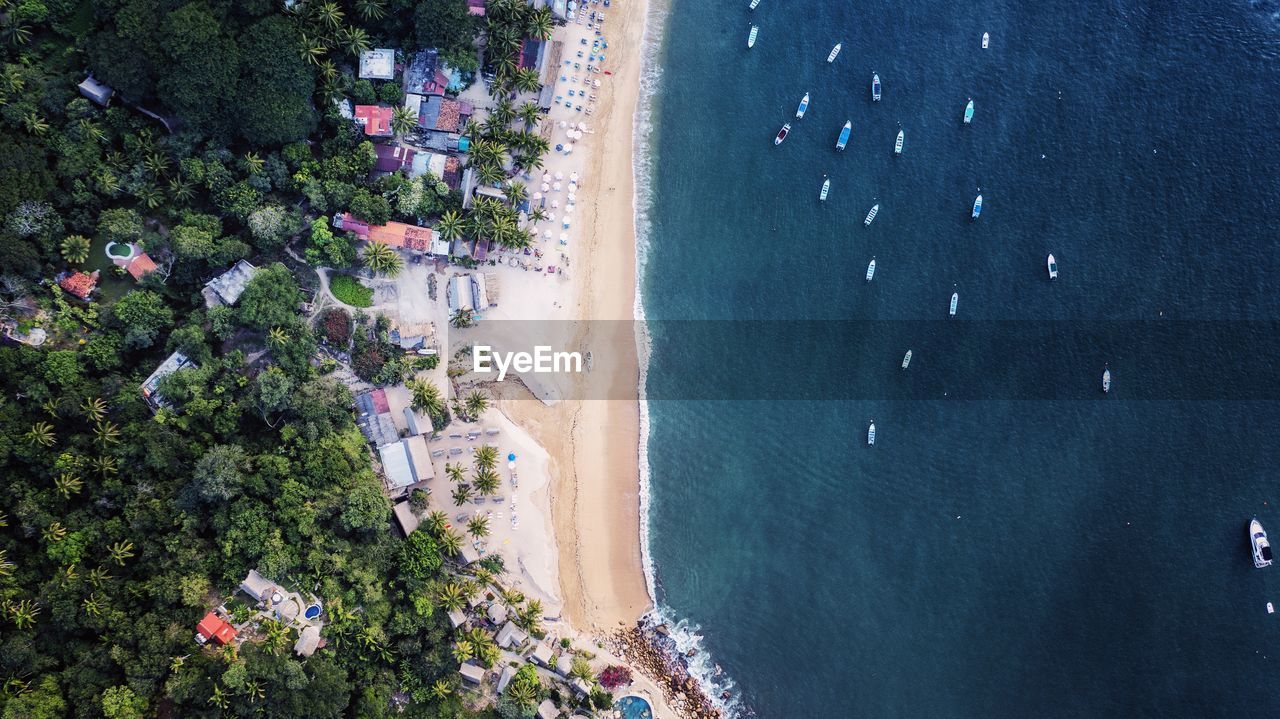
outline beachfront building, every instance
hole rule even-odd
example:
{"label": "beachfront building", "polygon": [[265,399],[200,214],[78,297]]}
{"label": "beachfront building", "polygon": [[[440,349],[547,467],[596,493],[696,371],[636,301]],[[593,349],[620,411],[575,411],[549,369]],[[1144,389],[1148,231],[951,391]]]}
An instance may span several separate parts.
{"label": "beachfront building", "polygon": [[434,478],[434,470],[424,436],[415,435],[378,448],[388,493],[393,497],[406,496],[415,489],[426,489],[428,481]]}
{"label": "beachfront building", "polygon": [[319,648],[325,645],[325,641],[322,639],[319,626],[313,624],[303,628],[293,648],[295,653],[301,657],[305,658],[311,656]]}
{"label": "beachfront building", "polygon": [[429,228],[397,222],[390,222],[385,225],[371,225],[355,217],[349,213],[334,216],[332,223],[335,228],[353,233],[359,240],[384,244],[396,249],[401,249],[423,253],[428,253],[432,249],[433,231]]}
{"label": "beachfront building", "polygon": [[465,663],[460,666],[459,672],[463,679],[474,684],[479,684],[483,682],[485,674],[485,670],[476,664]]}
{"label": "beachfront building", "polygon": [[495,687],[497,696],[501,696],[503,692],[515,675],[515,669],[508,665],[503,667]]}
{"label": "beachfront building", "polygon": [[534,663],[548,669],[554,668],[552,662],[553,658],[552,649],[545,642],[539,642],[534,648],[528,658]]}
{"label": "beachfront building", "polygon": [[403,411],[406,421],[407,430],[410,436],[416,436],[420,435],[427,436],[434,432],[434,428],[431,419],[428,415],[415,411],[410,407],[405,407]]}
{"label": "beachfront building", "polygon": [[153,371],[140,386],[144,398],[154,411],[163,408],[171,408],[170,404],[162,397],[159,391],[159,385],[164,378],[181,369],[198,367],[195,363],[180,352],[175,351]]}
{"label": "beachfront building", "polygon": [[393,505],[393,517],[400,528],[405,537],[407,537],[420,526],[420,519],[408,501],[402,501]]}
{"label": "beachfront building", "polygon": [[361,127],[366,135],[374,137],[388,137],[392,136],[391,122],[393,113],[393,108],[377,105],[355,105],[354,110],[355,122]]}
{"label": "beachfront building", "polygon": [[455,629],[466,623],[467,619],[466,615],[461,610],[453,609],[448,612],[447,615],[452,626]]}
{"label": "beachfront building", "polygon": [[361,392],[355,395],[355,401],[357,416],[357,426],[370,444],[379,447],[399,441],[399,434],[393,422],[385,390],[379,388]]}
{"label": "beachfront building", "polygon": [[566,651],[559,656],[555,664],[555,671],[563,677],[568,677],[572,670],[572,655]]}
{"label": "beachfront building", "polygon": [[200,621],[197,625],[197,633],[195,639],[197,643],[202,645],[211,642],[219,646],[231,644],[235,641],[238,633],[234,627],[215,612],[209,611]]}
{"label": "beachfront building", "polygon": [[256,272],[257,268],[245,260],[239,260],[233,267],[207,282],[202,290],[202,294],[207,308],[211,308],[219,305],[234,306],[238,301],[248,282]]}
{"label": "beachfront building", "polygon": [[500,648],[512,650],[516,650],[528,640],[529,636],[526,632],[509,620],[498,631],[495,638],[495,642]]}
{"label": "beachfront building", "polygon": [[391,49],[372,49],[361,52],[359,60],[359,77],[363,79],[376,80],[393,80],[395,75],[395,51]]}
{"label": "beachfront building", "polygon": [[537,708],[537,715],[538,719],[555,719],[559,716],[559,712],[556,708],[555,704],[549,699],[545,699]]}

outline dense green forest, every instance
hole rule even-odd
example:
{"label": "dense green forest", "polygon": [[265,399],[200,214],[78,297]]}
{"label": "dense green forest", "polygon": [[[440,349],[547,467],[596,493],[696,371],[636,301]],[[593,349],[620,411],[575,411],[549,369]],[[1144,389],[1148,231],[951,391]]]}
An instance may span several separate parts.
{"label": "dense green forest", "polygon": [[[461,707],[447,621],[436,597],[446,580],[447,559],[429,532],[405,541],[390,533],[390,511],[352,418],[350,393],[313,361],[319,339],[298,311],[314,264],[341,268],[357,261],[350,238],[309,229],[318,217],[345,210],[376,220],[457,214],[458,198],[396,175],[371,183],[372,147],[354,125],[336,114],[333,98],[371,95],[393,104],[400,99],[398,83],[373,84],[353,78],[354,55],[368,47],[435,48],[467,73],[481,70],[473,45],[480,28],[462,0],[367,0],[287,3],[260,0],[0,0],[0,316],[23,331],[38,323],[49,335],[42,347],[6,344],[0,350],[0,699],[3,719],[59,717],[472,717]],[[276,628],[250,641],[216,649],[194,643],[195,625],[209,608],[227,600],[250,568],[323,599],[327,646],[304,661],[292,654],[292,637]],[[81,303],[51,281],[59,272],[79,268],[107,242],[136,243],[163,266],[120,294]],[[241,258],[261,267],[236,306],[204,309],[202,283]],[[199,365],[173,374],[161,386],[172,407],[153,412],[138,389],[143,379],[174,349]],[[118,93],[108,108],[98,107],[76,91],[89,72]]]}

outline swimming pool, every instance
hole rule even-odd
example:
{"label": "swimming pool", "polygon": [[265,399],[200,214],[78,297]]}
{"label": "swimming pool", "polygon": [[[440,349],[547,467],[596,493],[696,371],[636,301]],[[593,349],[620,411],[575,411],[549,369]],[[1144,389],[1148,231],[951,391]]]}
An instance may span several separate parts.
{"label": "swimming pool", "polygon": [[624,719],[652,719],[653,714],[649,704],[644,698],[633,695],[629,695],[621,699],[616,703],[616,707],[620,710]]}

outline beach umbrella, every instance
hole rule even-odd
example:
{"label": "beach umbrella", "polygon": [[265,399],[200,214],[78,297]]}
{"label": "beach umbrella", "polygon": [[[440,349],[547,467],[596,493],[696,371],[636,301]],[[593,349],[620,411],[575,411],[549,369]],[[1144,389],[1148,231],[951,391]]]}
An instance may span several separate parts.
{"label": "beach umbrella", "polygon": [[534,200],[538,200],[542,199],[542,195],[543,196],[541,192],[535,192],[532,196],[533,201]]}
{"label": "beach umbrella", "polygon": [[570,218],[567,218],[567,217],[563,219],[562,226],[563,229],[567,229],[571,226],[571,222]]}
{"label": "beach umbrella", "polygon": [[558,127],[563,128],[567,127],[567,122],[562,120],[558,122]]}
{"label": "beach umbrella", "polygon": [[571,202],[566,205],[565,212],[567,214],[571,212],[575,209],[576,205]]}
{"label": "beach umbrella", "polygon": [[551,239],[552,235],[552,231],[548,229],[543,232],[544,239]]}
{"label": "beach umbrella", "polygon": [[[554,147],[556,151],[563,151],[563,144],[558,144]],[[544,178],[545,180],[545,175]]]}
{"label": "beach umbrella", "polygon": [[576,171],[571,173],[569,178],[572,183],[576,183],[579,177],[579,175]]}
{"label": "beach umbrella", "polygon": [[516,454],[514,453],[509,453],[508,456],[508,460],[512,462],[516,461]]}
{"label": "beach umbrella", "polygon": [[[578,123],[578,129],[582,131],[586,131],[588,126],[584,123],[579,122],[581,123]],[[599,80],[595,81],[597,86],[599,86]]]}
{"label": "beach umbrella", "polygon": [[560,192],[562,188],[562,183],[557,181],[553,184],[553,188],[555,192]]}
{"label": "beach umbrella", "polygon": [[558,208],[559,206],[559,200],[554,198],[551,202],[552,209],[553,208]]}
{"label": "beach umbrella", "polygon": [[561,233],[560,238],[561,243],[566,243],[569,239],[569,235],[566,233]]}
{"label": "beach umbrella", "polygon": [[564,176],[562,172],[558,171],[557,171],[554,176],[557,181],[562,180]]}
{"label": "beach umbrella", "polygon": [[541,188],[542,192],[549,192],[551,188],[550,189],[550,185],[546,182],[542,182]]}
{"label": "beach umbrella", "polygon": [[594,83],[594,87],[596,88],[600,88],[601,86],[601,81],[599,80],[595,80]]}
{"label": "beach umbrella", "polygon": [[567,154],[571,153],[574,147],[572,143],[570,143],[565,145],[564,153]]}
{"label": "beach umbrella", "polygon": [[543,183],[548,182],[551,180],[551,176],[549,172],[544,172],[542,179]]}

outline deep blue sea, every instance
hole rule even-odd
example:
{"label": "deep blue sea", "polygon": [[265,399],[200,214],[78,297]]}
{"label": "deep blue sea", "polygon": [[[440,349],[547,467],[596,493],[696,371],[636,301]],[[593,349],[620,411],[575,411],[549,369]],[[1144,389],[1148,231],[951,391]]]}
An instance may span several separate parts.
{"label": "deep blue sea", "polygon": [[[1280,3],[1239,0],[872,1],[764,0],[750,13],[745,0],[671,0],[660,48],[648,146],[643,303],[653,327],[649,370],[650,549],[662,611],[694,628],[744,714],[766,717],[1280,717],[1280,615],[1267,615],[1266,602],[1280,602],[1280,567],[1253,569],[1245,526],[1255,514],[1280,541],[1280,346],[1280,243]],[[844,153],[833,147],[846,119],[854,131]],[[883,79],[883,101],[869,98],[872,71]],[[1050,283],[1044,259],[1052,251],[1062,274]],[[1109,396],[1099,390],[1104,365],[1116,380]],[[805,91],[813,100],[802,121],[793,116]],[[794,129],[779,148],[772,141],[784,121]],[[969,209],[980,190],[985,210],[975,223]],[[824,174],[833,182],[828,201],[817,201]],[[967,99],[976,103],[973,124],[961,123]],[[874,448],[864,440],[870,418],[879,430]],[[898,129],[905,129],[905,152],[892,156]],[[946,316],[952,292],[960,293],[957,317]],[[754,49],[745,48],[752,23],[761,27]],[[882,207],[870,228],[862,218],[876,202]],[[832,65],[824,60],[837,40],[844,49]],[[915,350],[911,368],[899,369],[905,349]],[[876,279],[863,281],[873,255]]]}

